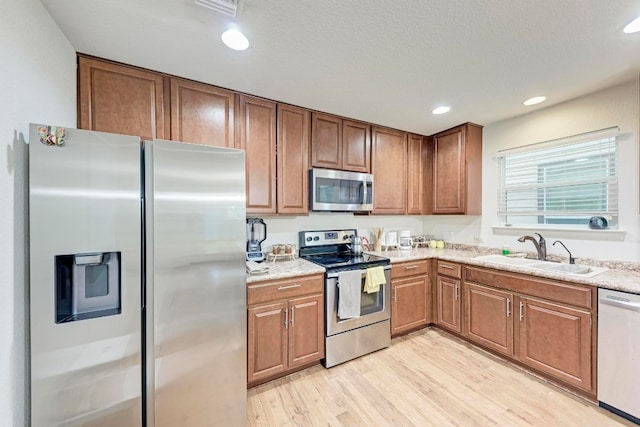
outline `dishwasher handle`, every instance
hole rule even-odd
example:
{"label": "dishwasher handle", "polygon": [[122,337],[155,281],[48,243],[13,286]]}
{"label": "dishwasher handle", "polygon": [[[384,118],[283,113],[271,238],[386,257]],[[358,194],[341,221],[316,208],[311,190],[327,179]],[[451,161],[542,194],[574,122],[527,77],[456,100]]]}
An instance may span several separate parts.
{"label": "dishwasher handle", "polygon": [[629,310],[640,312],[640,303],[635,303],[627,300],[623,300],[615,297],[608,296],[599,299],[600,304],[607,305]]}

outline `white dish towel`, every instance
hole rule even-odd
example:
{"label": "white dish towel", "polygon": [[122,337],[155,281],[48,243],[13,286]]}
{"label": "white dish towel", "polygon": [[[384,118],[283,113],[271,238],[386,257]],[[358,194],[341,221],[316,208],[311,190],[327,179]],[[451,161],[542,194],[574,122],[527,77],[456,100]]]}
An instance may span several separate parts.
{"label": "white dish towel", "polygon": [[338,317],[342,319],[360,317],[362,285],[362,272],[358,270],[353,271],[348,271],[340,272],[338,276],[338,286],[339,290],[338,307]]}

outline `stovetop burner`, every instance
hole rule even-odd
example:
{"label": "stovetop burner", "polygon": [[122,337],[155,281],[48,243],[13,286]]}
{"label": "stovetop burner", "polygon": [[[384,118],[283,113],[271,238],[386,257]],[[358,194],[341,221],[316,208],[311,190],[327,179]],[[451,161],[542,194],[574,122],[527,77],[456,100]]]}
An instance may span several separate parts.
{"label": "stovetop burner", "polygon": [[324,231],[304,231],[299,233],[300,249],[300,257],[304,259],[320,265],[331,271],[354,269],[362,269],[377,266],[382,266],[390,264],[390,259],[383,257],[364,253],[356,255],[349,251],[349,242],[356,234],[356,230],[326,230]]}

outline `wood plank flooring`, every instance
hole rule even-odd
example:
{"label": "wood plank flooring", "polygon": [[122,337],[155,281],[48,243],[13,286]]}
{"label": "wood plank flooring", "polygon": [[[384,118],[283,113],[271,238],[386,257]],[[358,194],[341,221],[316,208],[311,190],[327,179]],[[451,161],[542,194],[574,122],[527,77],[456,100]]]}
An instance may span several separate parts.
{"label": "wood plank flooring", "polygon": [[436,329],[429,328],[393,340],[391,347],[329,369],[317,366],[248,390],[247,420],[248,426],[446,426],[578,426],[582,427],[631,426],[635,425],[586,401],[547,383]]}

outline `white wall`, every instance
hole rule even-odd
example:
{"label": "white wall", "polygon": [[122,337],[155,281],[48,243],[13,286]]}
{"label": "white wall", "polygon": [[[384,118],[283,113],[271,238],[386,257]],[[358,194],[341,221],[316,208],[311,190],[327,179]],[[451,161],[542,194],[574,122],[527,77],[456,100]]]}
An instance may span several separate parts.
{"label": "white wall", "polygon": [[[623,240],[608,240],[596,231],[587,232],[578,236],[560,232],[541,232],[548,239],[561,239],[576,257],[585,257],[605,260],[640,261],[639,166],[638,134],[640,126],[640,95],[639,80],[631,82],[524,115],[485,126],[483,134],[483,211],[480,235],[488,246],[500,247],[506,241],[513,250],[534,251],[530,242],[517,243],[518,233],[505,234],[495,234],[491,227],[499,225],[497,214],[498,164],[494,154],[500,150],[574,135],[615,126],[620,128],[618,163],[619,183],[619,228],[626,232]],[[558,246],[553,248],[549,241],[548,252],[566,257],[566,252]]]}
{"label": "white wall", "polygon": [[2,63],[0,70],[0,150],[0,267],[0,418],[2,426],[27,426],[28,403],[27,394],[28,363],[26,350],[28,341],[25,227],[27,217],[25,209],[26,155],[25,140],[28,140],[28,126],[31,121],[75,127],[76,105],[75,51],[38,0],[0,0],[0,55]]}

